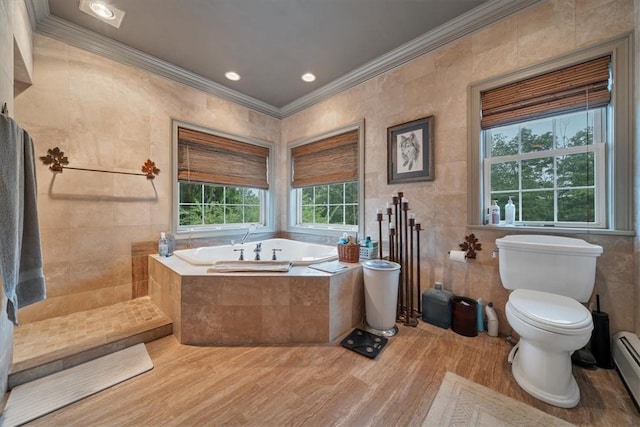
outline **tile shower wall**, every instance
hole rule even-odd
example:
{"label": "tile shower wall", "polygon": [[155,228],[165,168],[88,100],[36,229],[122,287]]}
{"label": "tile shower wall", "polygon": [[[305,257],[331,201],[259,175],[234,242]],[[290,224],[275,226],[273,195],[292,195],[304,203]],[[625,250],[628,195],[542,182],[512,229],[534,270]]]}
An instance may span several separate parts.
{"label": "tile shower wall", "polygon": [[279,141],[279,121],[179,84],[36,34],[34,38],[34,85],[15,98],[16,117],[35,139],[37,156],[45,155],[48,148],[60,147],[69,158],[70,166],[121,171],[138,171],[148,157],[162,170],[153,182],[143,177],[68,170],[54,176],[42,163],[37,165],[40,223],[48,299],[20,311],[21,320],[27,322],[106,305],[130,299],[132,295],[131,270],[131,242],[156,240],[159,232],[170,229],[171,119],[175,118],[235,134],[273,142]]}
{"label": "tile shower wall", "polygon": [[[425,231],[421,234],[422,282],[426,287],[441,279],[454,293],[495,302],[501,321],[501,332],[509,332],[503,310],[508,295],[500,283],[497,261],[490,256],[497,238],[506,234],[507,230],[470,230],[466,228],[467,218],[467,141],[468,87],[471,83],[513,71],[629,32],[634,29],[633,0],[591,1],[556,0],[544,2],[481,31],[452,43],[309,108],[282,121],[282,148],[292,141],[315,135],[360,119],[365,118],[365,150],[366,234],[377,235],[376,209],[384,206],[397,191],[403,190]],[[612,330],[634,329],[634,240],[631,236],[581,236],[603,246],[605,251],[598,263],[596,291],[601,295],[603,308],[610,313]],[[386,168],[387,155],[386,128],[428,115],[435,115],[435,181],[402,185],[387,185]],[[447,262],[447,252],[455,248],[469,232],[475,232],[483,247],[474,263],[458,264]],[[280,161],[285,161],[287,151],[282,149]],[[286,194],[281,194],[280,205],[284,207]]]}

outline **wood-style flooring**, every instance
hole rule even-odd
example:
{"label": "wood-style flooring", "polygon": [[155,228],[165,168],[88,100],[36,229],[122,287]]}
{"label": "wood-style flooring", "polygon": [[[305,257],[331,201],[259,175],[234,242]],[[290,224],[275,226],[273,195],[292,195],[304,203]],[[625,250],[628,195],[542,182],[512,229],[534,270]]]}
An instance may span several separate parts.
{"label": "wood-style flooring", "polygon": [[272,426],[419,426],[426,416],[446,371],[452,372],[577,425],[604,426],[640,426],[640,415],[615,370],[573,368],[582,393],[582,400],[575,409],[561,409],[540,402],[523,392],[513,379],[506,358],[511,347],[501,338],[491,338],[484,334],[470,338],[420,322],[417,328],[400,326],[399,334],[393,337],[377,359],[371,360],[341,347],[338,340],[335,344],[244,347],[196,347],[180,345],[172,335],[146,344],[154,366],[153,370],[36,420],[28,425],[57,426],[209,426],[228,425]]}

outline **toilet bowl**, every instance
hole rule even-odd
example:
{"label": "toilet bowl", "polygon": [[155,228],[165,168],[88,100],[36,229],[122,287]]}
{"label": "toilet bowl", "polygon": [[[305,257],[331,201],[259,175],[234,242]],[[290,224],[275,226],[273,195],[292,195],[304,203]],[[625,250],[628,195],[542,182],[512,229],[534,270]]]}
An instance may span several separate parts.
{"label": "toilet bowl", "polygon": [[568,297],[532,290],[518,289],[511,293],[505,309],[508,322],[521,338],[512,358],[512,372],[517,383],[528,393],[542,401],[559,407],[568,408],[576,406],[580,400],[580,393],[571,369],[571,353],[587,344],[590,338],[593,327],[591,314],[583,305]]}
{"label": "toilet bowl", "polygon": [[580,392],[572,373],[571,354],[588,343],[593,327],[591,313],[582,303],[588,302],[594,287],[596,259],[602,252],[602,248],[579,239],[556,236],[534,235],[511,235],[495,240],[499,253],[500,275],[503,286],[512,291],[505,308],[508,323],[521,338],[509,356],[515,380],[523,390],[540,400],[559,407],[568,408],[576,406],[580,400]]}

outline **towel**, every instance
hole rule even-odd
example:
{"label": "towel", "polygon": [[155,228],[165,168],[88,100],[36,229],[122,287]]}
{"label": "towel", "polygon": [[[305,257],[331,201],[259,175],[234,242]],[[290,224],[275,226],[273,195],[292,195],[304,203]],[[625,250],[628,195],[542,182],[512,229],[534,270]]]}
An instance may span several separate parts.
{"label": "towel", "polygon": [[46,295],[45,280],[43,272],[37,209],[37,186],[35,170],[35,160],[33,142],[28,133],[21,129],[13,119],[0,114],[0,198],[0,267],[4,293],[7,300],[7,317],[17,326],[17,309],[45,299]]}
{"label": "towel", "polygon": [[208,273],[233,272],[288,272],[292,266],[291,262],[287,261],[254,261],[249,260],[245,261],[218,261],[214,262],[214,266],[207,270]]}

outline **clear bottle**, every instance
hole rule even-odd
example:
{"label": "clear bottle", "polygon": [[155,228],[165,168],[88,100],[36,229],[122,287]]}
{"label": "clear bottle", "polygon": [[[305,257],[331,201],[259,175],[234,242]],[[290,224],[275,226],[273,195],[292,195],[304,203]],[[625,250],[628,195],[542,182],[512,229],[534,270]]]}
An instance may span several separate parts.
{"label": "clear bottle", "polygon": [[498,204],[498,200],[494,200],[492,205],[491,206],[491,225],[498,225],[500,224],[501,210]]}
{"label": "clear bottle", "polygon": [[512,196],[509,196],[509,200],[505,206],[505,225],[514,225],[515,223],[515,214],[516,208],[512,200]]}
{"label": "clear bottle", "polygon": [[164,257],[168,256],[168,242],[166,236],[164,232],[160,232],[160,238],[158,244],[158,252],[159,256]]}
{"label": "clear bottle", "polygon": [[442,283],[436,281],[434,288],[425,291],[422,296],[422,321],[447,329],[451,327],[452,323],[452,310],[451,299],[454,295],[450,292],[442,288]]}
{"label": "clear bottle", "polygon": [[498,336],[498,318],[492,303],[493,302],[489,302],[486,307],[487,323],[487,332],[489,336],[496,337]]}

